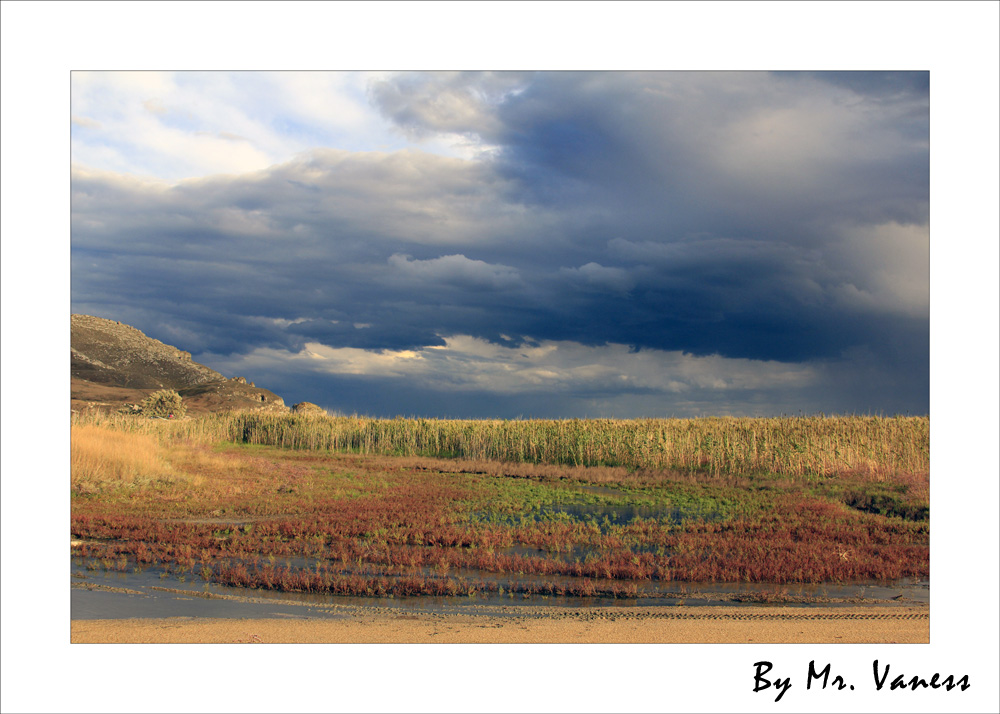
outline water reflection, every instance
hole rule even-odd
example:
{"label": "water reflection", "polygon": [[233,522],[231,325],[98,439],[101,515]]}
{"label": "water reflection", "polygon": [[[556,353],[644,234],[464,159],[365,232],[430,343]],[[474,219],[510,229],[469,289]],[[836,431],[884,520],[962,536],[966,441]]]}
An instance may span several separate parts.
{"label": "water reflection", "polygon": [[[637,585],[637,597],[627,598],[525,595],[509,591],[479,592],[474,596],[432,597],[357,597],[310,593],[292,593],[231,587],[204,581],[193,573],[178,574],[160,567],[132,568],[122,572],[88,569],[82,558],[73,558],[71,565],[72,584],[71,611],[72,619],[107,619],[137,617],[343,617],[353,608],[389,607],[434,612],[460,612],[464,609],[513,605],[540,605],[556,607],[618,607],[700,605],[736,606],[772,601],[785,605],[821,604],[831,606],[881,601],[921,604],[929,604],[929,580],[909,579],[888,583],[822,584],[778,585],[774,584],[646,582]],[[451,575],[499,585],[511,582],[511,574],[498,574],[470,569],[459,569]],[[568,585],[579,579],[568,576],[518,575],[515,580],[522,585]],[[307,565],[304,559],[287,559],[290,567]],[[614,581],[590,580],[599,588],[612,585]]]}

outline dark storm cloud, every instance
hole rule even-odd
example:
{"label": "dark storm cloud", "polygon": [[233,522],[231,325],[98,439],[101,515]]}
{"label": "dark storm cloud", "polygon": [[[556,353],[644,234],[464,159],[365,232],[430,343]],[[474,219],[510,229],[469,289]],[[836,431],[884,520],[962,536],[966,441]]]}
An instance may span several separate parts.
{"label": "dark storm cloud", "polygon": [[[700,233],[801,243],[829,240],[826,228],[840,222],[927,221],[927,94],[910,92],[887,103],[809,75],[778,76],[759,73],[557,73],[536,74],[498,101],[468,93],[467,131],[495,147],[494,168],[512,181],[512,195],[524,203],[558,205],[585,217],[590,227],[650,234],[665,242]],[[402,84],[418,106],[432,98],[436,75],[428,74]],[[456,128],[454,122],[435,121],[435,112],[423,111],[427,129]],[[456,79],[446,79],[451,92]]]}
{"label": "dark storm cloud", "polygon": [[[80,304],[125,303],[130,314],[159,313],[154,322],[191,320],[209,326],[195,347],[217,352],[249,350],[268,334],[270,345],[280,333],[289,349],[301,345],[300,337],[339,337],[333,345],[397,348],[437,344],[436,329],[449,329],[448,323],[428,318],[436,312],[444,317],[493,302],[489,295],[464,299],[478,288],[490,293],[517,283],[516,270],[456,254],[448,247],[488,239],[489,225],[503,231],[510,222],[507,208],[488,193],[495,180],[463,162],[421,154],[352,156],[337,152],[320,152],[258,174],[185,182],[173,187],[129,182],[118,177],[78,171],[74,175],[74,301]],[[239,318],[307,319],[294,329],[277,331]],[[371,325],[366,331],[349,326],[355,323]],[[446,302],[442,311],[427,302]],[[339,324],[335,331],[315,326]]]}
{"label": "dark storm cloud", "polygon": [[308,343],[368,350],[419,350],[462,334],[509,346],[532,340],[566,341],[596,348],[609,344],[729,358],[829,364],[863,355],[868,373],[891,370],[898,391],[916,395],[907,404],[927,402],[927,92],[921,76],[734,73],[576,73],[494,74],[406,74],[374,85],[370,94],[386,115],[412,134],[458,133],[482,141],[483,157],[470,162],[407,150],[388,154],[316,150],[260,172],[159,185],[77,168],[73,178],[73,309],[127,320],[163,339],[172,338],[197,354],[239,355],[263,348],[298,352]]}
{"label": "dark storm cloud", "polygon": [[[866,281],[864,266],[847,275],[826,258],[842,241],[845,227],[895,223],[924,225],[928,217],[928,100],[925,73],[613,73],[559,72],[507,78],[516,90],[492,96],[471,91],[481,78],[465,75],[407,77],[393,87],[393,103],[383,109],[410,127],[422,119],[425,130],[466,131],[495,146],[493,165],[518,201],[559,207],[567,217],[583,218],[587,227],[567,225],[578,261],[621,271],[619,285],[636,282],[629,304],[638,324],[657,324],[668,329],[635,333],[628,342],[782,359],[827,354],[846,346],[843,339],[815,339],[791,353],[779,338],[770,354],[747,337],[739,324],[783,323],[801,344],[803,324],[822,322],[854,321],[834,304],[833,287]],[[667,327],[672,316],[721,327],[698,344]],[[441,84],[451,99],[449,113],[435,112],[433,87]],[[552,241],[561,246],[566,235],[553,235]]]}

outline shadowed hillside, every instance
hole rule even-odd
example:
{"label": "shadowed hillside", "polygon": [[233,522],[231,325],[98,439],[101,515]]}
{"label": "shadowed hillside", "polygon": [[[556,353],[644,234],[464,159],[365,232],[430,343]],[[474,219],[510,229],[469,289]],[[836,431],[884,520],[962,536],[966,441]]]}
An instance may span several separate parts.
{"label": "shadowed hillside", "polygon": [[115,410],[129,404],[139,404],[148,394],[160,389],[174,389],[183,397],[189,412],[200,413],[252,408],[282,412],[288,411],[282,398],[239,377],[228,379],[222,374],[192,360],[189,353],[150,337],[133,327],[120,322],[87,315],[71,315],[71,403],[74,410],[95,409]]}

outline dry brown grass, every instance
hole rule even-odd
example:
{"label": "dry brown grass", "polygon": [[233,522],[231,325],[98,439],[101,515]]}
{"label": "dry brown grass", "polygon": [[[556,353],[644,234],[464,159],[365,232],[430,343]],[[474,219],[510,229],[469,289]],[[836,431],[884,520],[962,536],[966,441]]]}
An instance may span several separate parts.
{"label": "dry brown grass", "polygon": [[154,436],[143,434],[118,431],[93,425],[75,425],[71,425],[71,487],[77,493],[94,493],[111,488],[137,488],[159,483],[174,484],[181,480],[199,486],[199,478],[185,471],[174,468],[168,459],[167,451]]}

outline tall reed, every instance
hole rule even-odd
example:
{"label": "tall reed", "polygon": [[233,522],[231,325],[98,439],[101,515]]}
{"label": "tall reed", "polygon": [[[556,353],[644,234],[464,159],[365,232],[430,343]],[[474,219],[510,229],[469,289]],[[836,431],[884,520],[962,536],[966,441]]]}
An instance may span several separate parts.
{"label": "tall reed", "polygon": [[88,421],[118,430],[157,435],[160,439],[242,443],[297,449],[345,451],[369,454],[448,457],[500,461],[591,466],[621,466],[631,469],[665,469],[716,474],[779,473],[787,476],[853,474],[879,479],[898,474],[929,472],[929,417],[817,417],[596,420],[453,420],[279,415],[248,411],[228,413],[178,421],[151,420],[128,416],[90,417]]}

